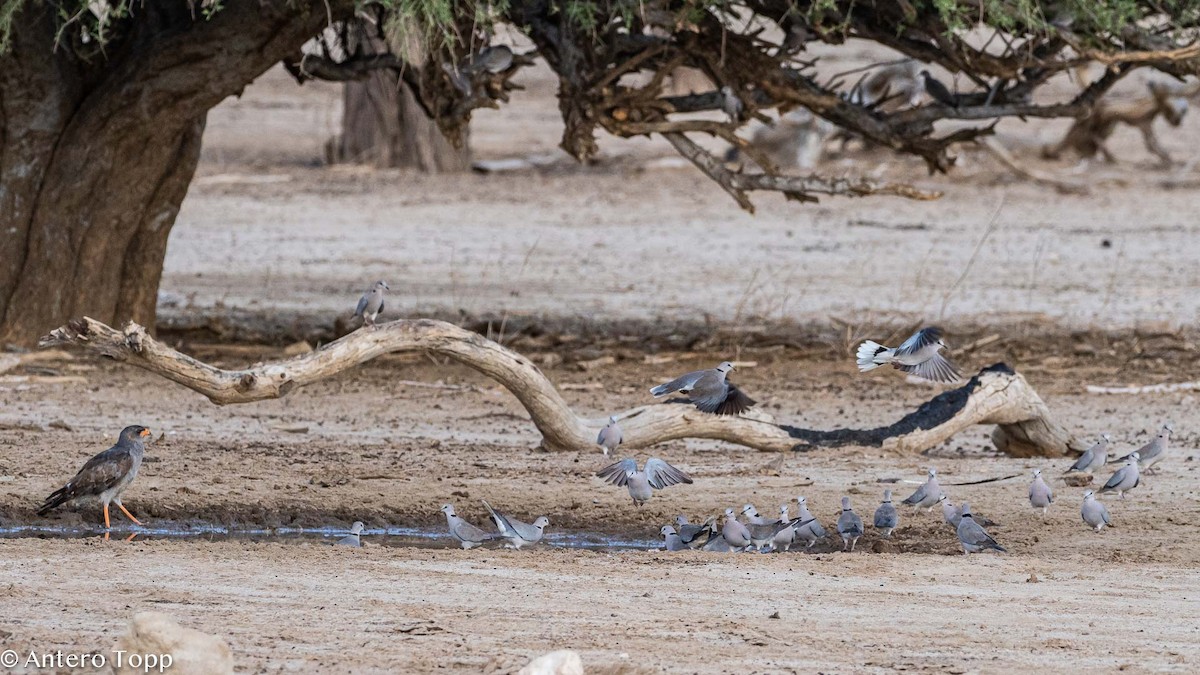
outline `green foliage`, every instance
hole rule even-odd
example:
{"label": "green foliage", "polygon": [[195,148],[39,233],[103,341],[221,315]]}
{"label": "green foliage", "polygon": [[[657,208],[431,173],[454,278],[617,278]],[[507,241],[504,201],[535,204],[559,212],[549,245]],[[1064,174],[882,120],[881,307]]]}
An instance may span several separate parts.
{"label": "green foliage", "polygon": [[22,6],[25,0],[0,0],[0,53],[6,52],[9,47],[16,17]]}

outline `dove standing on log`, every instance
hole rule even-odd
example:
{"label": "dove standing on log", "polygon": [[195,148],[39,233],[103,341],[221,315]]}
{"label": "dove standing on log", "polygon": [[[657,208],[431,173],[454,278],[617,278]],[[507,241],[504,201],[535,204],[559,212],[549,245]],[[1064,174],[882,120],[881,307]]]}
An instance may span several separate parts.
{"label": "dove standing on log", "polygon": [[664,384],[651,388],[650,393],[657,398],[676,392],[687,395],[690,401],[701,411],[721,415],[733,415],[742,413],[757,403],[725,379],[727,374],[735,366],[729,362],[723,362],[713,369],[690,372]]}
{"label": "dove standing on log", "polygon": [[440,510],[445,514],[450,534],[459,542],[463,549],[470,549],[496,538],[496,535],[487,532],[466,521],[457,515],[453,506],[445,503]]}
{"label": "dove standing on log", "polygon": [[923,77],[926,92],[937,102],[956,109],[959,107],[959,98],[954,94],[941,82],[932,76],[928,70],[921,70],[919,74]]}
{"label": "dove standing on log", "polygon": [[634,459],[628,458],[607,466],[598,472],[596,476],[615,486],[626,487],[633,501],[638,508],[652,497],[653,489],[660,489],[681,483],[690,484],[694,482],[687,474],[658,458],[651,458],[646,461],[644,469],[639,470]]}
{"label": "dove standing on log", "polygon": [[731,86],[727,85],[720,88],[722,109],[729,117],[731,122],[739,123],[743,120],[744,106],[742,101]]}
{"label": "dove standing on log", "polygon": [[494,74],[507,70],[513,63],[514,55],[510,47],[503,45],[493,45],[483,49],[462,69],[466,73],[477,73],[486,72]]}
{"label": "dove standing on log", "polygon": [[844,551],[853,552],[855,544],[864,532],[863,522],[859,516],[853,512],[849,497],[841,497],[842,511],[837,524],[837,529],[844,542]]}
{"label": "dove standing on log", "polygon": [[1104,526],[1111,524],[1109,514],[1104,504],[1095,499],[1094,492],[1088,489],[1083,496],[1083,502],[1081,508],[1081,515],[1084,522],[1088,525],[1093,528],[1095,532],[1100,532]]}
{"label": "dove standing on log", "polygon": [[1003,552],[1008,552],[992,538],[983,529],[972,517],[968,502],[963,502],[961,509],[961,519],[957,527],[957,534],[965,554],[991,549]]}
{"label": "dove standing on log", "polygon": [[361,547],[361,534],[365,526],[360,520],[353,523],[350,533],[338,540],[334,545],[353,547]]}
{"label": "dove standing on log", "polygon": [[751,545],[751,536],[749,531],[745,525],[738,521],[732,508],[727,508],[725,512],[725,520],[721,532],[722,536],[732,550],[743,550]]}
{"label": "dove standing on log", "polygon": [[1042,478],[1040,469],[1033,469],[1033,478],[1028,491],[1028,497],[1031,504],[1034,508],[1041,508],[1044,521],[1048,508],[1053,502],[1053,492],[1049,485]]}
{"label": "dove standing on log", "polygon": [[524,523],[496,511],[485,499],[481,501],[491,516],[497,527],[499,535],[507,541],[506,547],[514,548],[518,550],[524,546],[535,544],[541,540],[544,534],[544,529],[550,524],[547,516],[540,516],[531,524]]}
{"label": "dove standing on log", "polygon": [[956,367],[938,352],[945,347],[942,329],[935,327],[927,327],[918,331],[898,347],[893,349],[870,340],[861,343],[857,351],[857,366],[862,373],[889,364],[895,368],[928,381],[942,383],[954,383],[960,381],[961,377]]}
{"label": "dove standing on log", "polygon": [[1120,458],[1123,462],[1136,453],[1139,458],[1139,470],[1149,473],[1150,469],[1164,457],[1168,449],[1170,436],[1173,432],[1173,425],[1167,422],[1161,429],[1157,436],[1152,441],[1133,453]]}
{"label": "dove standing on log", "polygon": [[1139,466],[1140,456],[1136,451],[1127,457],[1125,465],[1114,473],[1099,491],[1100,494],[1114,491],[1118,492],[1120,499],[1124,500],[1124,494],[1140,484],[1140,473]]}
{"label": "dove standing on log", "polygon": [[597,444],[602,448],[604,456],[608,456],[611,452],[616,450],[620,446],[623,441],[623,431],[618,424],[615,416],[610,416],[608,424],[601,429],[597,438]]}
{"label": "dove standing on log", "polygon": [[144,426],[132,425],[122,429],[115,445],[91,458],[68,483],[48,496],[38,510],[38,515],[45,515],[51,510],[67,502],[82,498],[98,498],[103,510],[105,529],[111,529],[109,509],[110,502],[115,504],[128,519],[138,525],[142,524],[122,505],[121,496],[135,478],[142,463],[145,449],[145,441],[152,433]]}
{"label": "dove standing on log", "polygon": [[389,286],[385,281],[380,280],[375,283],[373,287],[364,293],[357,305],[354,316],[361,318],[364,326],[375,326],[377,317],[384,311],[384,295]]}
{"label": "dove standing on log", "polygon": [[880,505],[876,510],[874,514],[873,523],[875,528],[882,531],[882,537],[890,539],[891,534],[898,524],[898,514],[892,502],[892,491],[889,489],[884,491],[883,499]]}
{"label": "dove standing on log", "polygon": [[1108,445],[1111,441],[1111,436],[1107,433],[1102,433],[1097,443],[1088,448],[1070,468],[1064,473],[1079,472],[1092,473],[1101,468],[1107,463],[1108,453],[1107,449]]}
{"label": "dove standing on log", "polygon": [[798,505],[798,510],[797,517],[808,524],[794,527],[796,538],[806,542],[806,548],[810,548],[820,539],[826,536],[827,532],[820,523],[811,513],[807,506],[807,501],[805,496],[798,496],[796,500]]}
{"label": "dove standing on log", "polygon": [[910,505],[914,507],[914,511],[923,507],[930,511],[937,504],[941,494],[941,490],[936,477],[936,468],[930,468],[927,473],[927,479],[925,483],[918,487],[916,491],[901,503],[905,505]]}

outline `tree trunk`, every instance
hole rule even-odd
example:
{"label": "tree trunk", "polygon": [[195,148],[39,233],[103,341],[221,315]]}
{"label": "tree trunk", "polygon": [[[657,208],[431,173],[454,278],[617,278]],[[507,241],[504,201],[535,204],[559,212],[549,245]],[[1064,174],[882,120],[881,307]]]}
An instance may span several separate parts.
{"label": "tree trunk", "polygon": [[443,135],[434,121],[427,117],[415,100],[409,87],[392,71],[373,71],[365,80],[348,82],[344,85],[342,133],[327,144],[327,159],[332,163],[368,163],[381,168],[408,168],[430,173],[465,171],[470,167],[470,154],[466,143],[456,149]]}

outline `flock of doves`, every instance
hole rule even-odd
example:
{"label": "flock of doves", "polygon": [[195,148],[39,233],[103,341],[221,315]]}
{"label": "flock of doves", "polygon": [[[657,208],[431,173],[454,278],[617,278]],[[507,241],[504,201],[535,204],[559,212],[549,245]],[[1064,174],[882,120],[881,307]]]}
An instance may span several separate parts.
{"label": "flock of doves", "polygon": [[[798,541],[810,548],[828,533],[810,512],[805,496],[799,496],[797,517],[790,518],[788,505],[781,506],[778,520],[764,519],[750,503],[738,513],[727,507],[720,529],[714,515],[697,526],[683,516],[660,530],[667,551],[698,549],[709,551],[788,551]],[[151,431],[137,424],[123,428],[115,445],[90,459],[70,481],[47,497],[37,512],[40,516],[63,504],[89,498],[101,503],[106,531],[110,528],[109,504],[114,504],[132,523],[142,525],[122,504],[121,497],[137,475]],[[868,339],[857,350],[857,367],[864,372],[887,365],[932,382],[953,383],[961,379],[957,368],[939,352],[946,346],[940,328],[928,327],[918,331],[898,347],[892,349]],[[726,378],[735,365],[724,361],[715,368],[691,372],[649,390],[656,399],[675,393],[684,395],[699,411],[719,415],[738,415],[756,405],[754,401]],[[900,504],[930,510],[940,505],[945,521],[954,528],[965,554],[987,550],[1006,551],[984,530],[986,519],[976,519],[966,502],[955,508],[938,483],[935,469],[930,468],[926,482]],[[503,540],[506,546],[518,549],[540,542],[550,521],[544,515],[529,524],[502,513],[483,500],[497,531],[489,533],[459,517],[451,504],[441,506],[451,534],[466,550],[494,540]],[[625,488],[639,509],[658,489],[694,482],[685,472],[654,456],[640,468],[632,457],[609,465],[595,474],[609,484]],[[1120,498],[1140,484],[1141,476],[1165,456],[1173,428],[1168,422],[1151,443],[1119,459],[1123,464],[1100,489],[1099,493],[1117,492]],[[849,497],[842,497],[837,527],[845,551],[852,551],[865,530],[862,518],[854,512]],[[370,330],[383,310],[387,282],[379,281],[361,297],[354,314]],[[1094,473],[1108,464],[1110,436],[1103,433],[1098,442],[1087,450],[1066,472]],[[1098,533],[1111,520],[1107,509],[1090,489],[1083,494],[1082,520]],[[899,525],[899,514],[887,489],[873,517],[873,526],[887,539]],[[1036,468],[1027,494],[1031,505],[1045,513],[1054,500],[1053,491]],[[616,417],[611,417],[596,439],[606,456],[622,444],[623,434]],[[349,534],[335,543],[360,547],[363,523],[355,522]]]}

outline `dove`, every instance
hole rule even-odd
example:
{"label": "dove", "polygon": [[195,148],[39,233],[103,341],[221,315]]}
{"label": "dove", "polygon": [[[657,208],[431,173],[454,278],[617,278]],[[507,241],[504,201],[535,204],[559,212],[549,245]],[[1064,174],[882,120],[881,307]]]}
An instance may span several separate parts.
{"label": "dove", "polygon": [[741,515],[745,516],[745,523],[750,524],[761,525],[767,522],[757,511],[757,509],[751,504],[745,504],[741,511]]}
{"label": "dove", "polygon": [[701,551],[712,552],[732,552],[734,550],[728,543],[721,532],[718,531],[708,538],[701,547]]}
{"label": "dove", "polygon": [[97,498],[102,506],[106,531],[111,529],[109,506],[113,502],[127,518],[135,524],[142,525],[122,504],[121,496],[135,478],[142,463],[145,449],[145,441],[152,433],[144,426],[132,425],[122,429],[115,445],[89,459],[68,483],[48,496],[38,510],[38,515],[45,515],[51,510],[65,503],[82,498]]}
{"label": "dove", "polygon": [[354,316],[362,319],[364,326],[374,326],[377,318],[384,310],[384,292],[390,288],[385,281],[380,280],[360,298]]}
{"label": "dove", "polygon": [[820,523],[812,515],[807,506],[807,502],[805,496],[800,496],[796,499],[798,506],[798,517],[808,524],[794,528],[796,538],[806,541],[806,548],[810,548],[821,538],[825,537],[827,533]]}
{"label": "dove", "polygon": [[[1139,457],[1139,470],[1147,472],[1164,457],[1168,448],[1170,436],[1173,432],[1173,424],[1167,423],[1162,428],[1156,437],[1150,442],[1135,452]],[[1119,459],[1122,461],[1126,460],[1135,453],[1131,453]]]}
{"label": "dove", "polygon": [[739,123],[743,120],[744,105],[731,86],[721,86],[720,90],[722,109],[729,117],[731,122]]}
{"label": "dove", "polygon": [[482,500],[483,504],[488,511],[496,525],[500,536],[507,540],[506,547],[514,548],[518,550],[524,546],[536,544],[542,539],[545,527],[549,526],[549,519],[545,516],[539,516],[531,525],[506,516],[494,510],[487,500]]}
{"label": "dove", "polygon": [[716,516],[709,516],[702,525],[698,525],[690,524],[686,516],[681,515],[677,517],[676,524],[677,532],[681,540],[691,548],[699,548],[706,543],[705,534],[712,535],[717,535],[715,526]]}
{"label": "dove", "polygon": [[681,483],[690,484],[694,482],[687,474],[658,458],[647,459],[643,470],[639,470],[634,459],[628,458],[603,468],[596,476],[615,486],[626,487],[635,505],[639,508],[652,497],[652,489],[660,489]]}
{"label": "dove", "polygon": [[844,544],[843,550],[852,552],[857,541],[862,535],[864,531],[863,523],[860,517],[852,511],[850,497],[842,497],[842,511],[837,524],[837,529],[843,540]]}
{"label": "dove", "polygon": [[1086,450],[1072,466],[1064,473],[1079,472],[1084,472],[1091,473],[1103,467],[1107,462],[1108,455],[1107,448],[1112,439],[1108,433],[1102,433],[1098,441]]}
{"label": "dove", "polygon": [[361,547],[361,541],[360,537],[365,525],[360,520],[353,523],[349,534],[338,540],[334,545],[354,547]]}
{"label": "dove", "polygon": [[614,451],[620,446],[623,441],[623,432],[621,428],[618,424],[615,416],[610,416],[608,424],[601,429],[597,438],[597,443],[602,449],[604,456],[608,456],[610,452]]}
{"label": "dove", "polygon": [[918,487],[916,491],[902,502],[902,504],[914,506],[914,511],[922,507],[931,510],[937,504],[941,491],[936,476],[936,468],[929,468],[927,474],[927,479],[925,483]]}
{"label": "dove", "polygon": [[964,555],[989,549],[993,549],[1002,552],[1008,552],[992,538],[983,529],[972,517],[968,502],[963,502],[961,509],[961,519],[957,527],[957,534],[964,551]]}
{"label": "dove", "polygon": [[949,89],[941,82],[932,76],[928,70],[920,70],[920,74],[924,80],[924,86],[927,93],[937,102],[950,107],[955,108],[959,108],[959,100],[957,96],[951,93]]}
{"label": "dove", "polygon": [[882,502],[875,512],[873,522],[875,528],[883,531],[882,537],[890,539],[891,534],[898,524],[898,514],[892,502],[892,491],[889,489],[884,491],[884,496]]}
{"label": "dove", "polygon": [[940,494],[938,501],[941,505],[944,519],[947,524],[956,529],[961,519],[961,511],[950,502],[945,494]]}
{"label": "dove", "polygon": [[440,510],[445,514],[450,534],[459,542],[463,549],[470,549],[497,538],[494,534],[486,532],[461,518],[457,515],[453,506],[445,503]]}
{"label": "dove", "polygon": [[1083,521],[1097,532],[1101,531],[1105,525],[1111,525],[1109,514],[1103,503],[1096,500],[1093,491],[1089,490],[1084,493],[1081,510],[1081,514]]}
{"label": "dove", "polygon": [[507,70],[512,65],[514,54],[509,46],[501,45],[494,45],[485,48],[471,60],[470,64],[466,65],[462,70],[466,73],[477,73],[486,72],[494,74]]}
{"label": "dove", "polygon": [[736,517],[732,508],[727,508],[725,512],[725,521],[721,531],[722,536],[725,540],[731,549],[739,550],[743,550],[751,545],[751,536],[750,532],[745,525],[737,521]]}
{"label": "dove", "polygon": [[676,392],[685,393],[700,411],[722,415],[740,414],[757,403],[743,393],[734,385],[726,380],[726,374],[735,367],[731,362],[723,362],[714,369],[690,372],[664,384],[651,388],[650,393],[657,398]]}
{"label": "dove", "polygon": [[670,525],[666,525],[661,528],[660,533],[664,538],[665,549],[672,552],[676,551],[689,550],[689,548],[681,539],[674,528]]}
{"label": "dove", "polygon": [[891,349],[874,341],[868,340],[860,344],[857,351],[857,366],[862,373],[887,364],[927,381],[945,383],[954,383],[962,379],[956,367],[938,352],[945,347],[942,329],[935,327],[927,327],[918,331],[897,348]]}
{"label": "dove", "polygon": [[780,517],[778,523],[784,526],[776,535],[772,542],[771,546],[774,551],[782,548],[785,552],[790,551],[790,547],[795,539],[795,526],[790,520],[788,516],[789,506],[785,504],[780,506]]}
{"label": "dove", "polygon": [[1100,495],[1108,492],[1117,491],[1120,499],[1124,500],[1124,494],[1140,484],[1140,473],[1139,466],[1140,456],[1136,451],[1127,457],[1125,466],[1116,471],[1099,491]]}
{"label": "dove", "polygon": [[1041,508],[1044,520],[1048,507],[1053,503],[1053,492],[1049,485],[1046,484],[1041,475],[1041,469],[1033,469],[1033,479],[1028,491],[1028,497],[1031,504],[1034,508]]}

